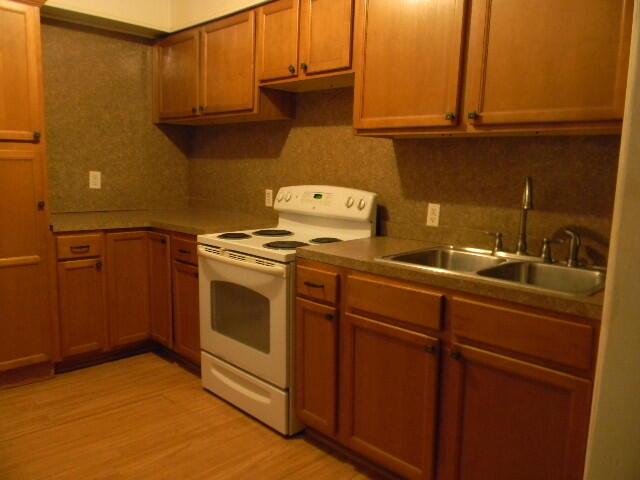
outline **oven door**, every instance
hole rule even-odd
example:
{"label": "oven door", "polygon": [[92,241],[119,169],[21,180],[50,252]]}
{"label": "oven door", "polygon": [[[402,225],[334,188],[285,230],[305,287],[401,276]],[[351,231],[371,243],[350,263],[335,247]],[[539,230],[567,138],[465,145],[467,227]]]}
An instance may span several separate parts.
{"label": "oven door", "polygon": [[200,332],[202,349],[241,369],[281,388],[288,388],[287,356],[288,352],[288,327],[290,311],[290,270],[289,265],[221,249],[202,245],[198,247],[199,261]]}

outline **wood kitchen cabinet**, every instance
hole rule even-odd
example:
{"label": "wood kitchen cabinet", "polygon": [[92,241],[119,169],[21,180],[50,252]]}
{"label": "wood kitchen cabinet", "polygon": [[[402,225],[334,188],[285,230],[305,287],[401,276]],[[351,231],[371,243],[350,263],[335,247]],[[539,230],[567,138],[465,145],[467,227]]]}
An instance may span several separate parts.
{"label": "wood kitchen cabinet", "polygon": [[256,29],[255,10],[249,10],[178,34],[171,35],[157,43],[155,50],[154,85],[155,116],[158,122],[194,125],[291,118],[294,113],[295,99],[288,92],[264,91],[258,88],[256,78]]}
{"label": "wood kitchen cabinet", "polygon": [[558,122],[584,122],[622,120],[628,63],[633,0],[615,0],[604,2],[597,0],[528,0],[515,2],[491,0],[472,1],[470,33],[466,109],[467,121],[478,127],[495,125]]}
{"label": "wood kitchen cabinet", "polygon": [[343,316],[341,326],[341,349],[340,358],[341,386],[340,398],[342,437],[344,443],[355,451],[407,478],[432,479],[434,474],[438,392],[438,340],[432,337],[363,317],[347,313]]}
{"label": "wood kitchen cabinet", "polygon": [[390,0],[359,0],[357,18],[357,50],[354,119],[355,129],[368,129],[422,127],[449,127],[456,124],[460,98],[459,83],[462,60],[463,20],[465,13],[465,0],[434,0],[427,2],[417,2]]}
{"label": "wood kitchen cabinet", "polygon": [[149,272],[150,316],[151,339],[169,348],[173,347],[172,277],[170,236],[164,233],[154,232],[148,232]]}
{"label": "wood kitchen cabinet", "polygon": [[441,480],[512,480],[578,480],[582,478],[587,436],[591,391],[591,381],[476,348],[454,344],[445,386],[449,398],[442,417],[443,437],[442,453],[445,457],[440,474]]}
{"label": "wood kitchen cabinet", "polygon": [[106,350],[108,346],[108,323],[106,305],[106,285],[103,259],[99,257],[76,260],[58,262],[58,295],[61,353],[63,360],[76,355],[98,352]]}
{"label": "wood kitchen cabinet", "polygon": [[174,315],[174,350],[181,355],[196,365],[200,365],[200,333],[199,310],[199,294],[198,267],[173,260],[173,293]]}
{"label": "wood kitchen cabinet", "polygon": [[338,332],[338,316],[336,307],[324,305],[301,298],[297,298],[296,303],[295,351],[296,393],[296,414],[303,423],[332,438],[337,432]]}
{"label": "wood kitchen cabinet", "polygon": [[148,255],[147,232],[143,231],[106,233],[106,254],[108,274],[108,302],[111,345],[115,347],[124,346],[146,340],[150,335],[150,325]]}
{"label": "wood kitchen cabinet", "polygon": [[0,58],[2,58],[2,67],[0,71],[0,141],[39,141],[42,128],[42,93],[41,80],[39,11],[38,7],[23,4],[5,0],[0,0],[0,31],[4,33],[0,45]]}
{"label": "wood kitchen cabinet", "polygon": [[354,0],[279,0],[260,7],[257,14],[258,32],[258,54],[257,59],[258,77],[262,85],[267,85],[271,88],[299,91],[347,86],[352,84],[352,59]]}
{"label": "wood kitchen cabinet", "polygon": [[155,55],[156,109],[158,118],[165,119],[187,117],[197,114],[199,105],[199,82],[200,42],[199,29],[185,31],[166,38],[156,44]]}

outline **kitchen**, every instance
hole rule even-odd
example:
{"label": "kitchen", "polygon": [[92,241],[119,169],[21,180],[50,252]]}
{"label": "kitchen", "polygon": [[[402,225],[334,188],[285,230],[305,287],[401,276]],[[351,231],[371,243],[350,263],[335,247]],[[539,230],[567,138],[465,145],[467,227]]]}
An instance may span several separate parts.
{"label": "kitchen", "polygon": [[[630,402],[639,389],[631,367],[637,359],[638,330],[627,314],[637,303],[637,274],[624,270],[638,252],[633,216],[638,109],[633,80],[638,37],[632,37],[633,1],[548,2],[543,10],[536,2],[340,0],[254,2],[116,2],[48,0],[43,7],[3,0],[1,52],[20,53],[0,76],[3,160],[0,261],[0,384],[0,478],[248,478],[352,478],[395,475],[410,478],[637,478],[637,413]],[[289,295],[284,334],[273,329],[268,339],[283,338],[279,360],[288,378],[282,383],[218,350],[223,335],[202,335],[234,298],[256,318],[261,305],[245,290],[218,292],[204,284],[207,248],[228,260],[239,252],[259,269],[286,266]],[[573,285],[568,279],[552,290],[448,268],[445,262],[417,265],[387,257],[451,245],[441,258],[480,258],[500,268],[526,263],[555,272],[586,272],[596,292],[558,292]],[[269,251],[264,242],[335,237],[345,241]],[[265,240],[254,232],[278,228],[294,234]],[[560,266],[573,256],[584,266],[607,267],[607,271]],[[274,351],[249,356],[259,371]],[[276,410],[289,426],[280,429],[269,422]],[[241,232],[251,238],[218,238],[218,234]],[[26,48],[14,41],[26,24]],[[254,405],[275,406],[262,415]],[[554,266],[542,261],[543,245]]]}

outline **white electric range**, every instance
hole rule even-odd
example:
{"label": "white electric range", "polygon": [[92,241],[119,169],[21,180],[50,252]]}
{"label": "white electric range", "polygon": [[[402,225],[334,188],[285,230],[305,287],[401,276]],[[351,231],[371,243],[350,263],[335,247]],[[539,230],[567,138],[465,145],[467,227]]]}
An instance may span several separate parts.
{"label": "white electric range", "polygon": [[322,244],[368,237],[375,234],[377,195],[371,192],[332,186],[293,186],[280,188],[273,207],[279,212],[278,224],[272,228],[210,234],[198,236],[200,307],[200,336],[202,352],[202,382],[204,387],[286,435],[294,434],[301,429],[294,415],[292,387],[292,361],[293,335],[292,320],[296,248],[305,245]]}

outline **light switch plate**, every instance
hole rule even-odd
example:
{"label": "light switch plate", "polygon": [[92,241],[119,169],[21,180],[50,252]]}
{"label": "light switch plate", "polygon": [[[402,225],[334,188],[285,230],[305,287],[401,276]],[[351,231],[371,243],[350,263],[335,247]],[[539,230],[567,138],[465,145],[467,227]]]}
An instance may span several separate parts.
{"label": "light switch plate", "polygon": [[273,191],[270,189],[266,189],[265,192],[265,206],[268,207],[272,207],[273,205]]}
{"label": "light switch plate", "polygon": [[428,204],[427,221],[427,226],[438,227],[439,225],[440,208],[440,204],[430,203]]}
{"label": "light switch plate", "polygon": [[101,172],[99,171],[90,171],[89,174],[89,188],[92,189],[101,189]]}

